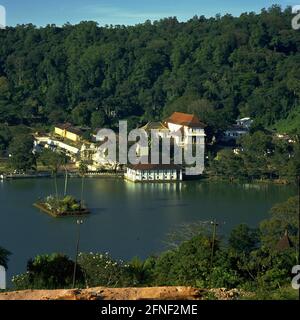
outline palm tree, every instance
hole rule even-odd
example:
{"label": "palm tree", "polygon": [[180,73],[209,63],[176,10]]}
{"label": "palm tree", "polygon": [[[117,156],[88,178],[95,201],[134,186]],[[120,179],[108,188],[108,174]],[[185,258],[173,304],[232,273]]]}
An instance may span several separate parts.
{"label": "palm tree", "polygon": [[66,165],[64,165],[65,173],[65,181],[64,192],[64,196],[65,198],[67,194],[68,182],[68,170]]}
{"label": "palm tree", "polygon": [[51,171],[54,178],[54,182],[56,199],[58,199],[59,198],[57,182],[57,173],[62,165],[66,165],[67,161],[67,157],[63,154],[58,152],[55,152],[49,149],[44,149],[40,156],[40,161],[41,161],[43,165],[47,166]]}
{"label": "palm tree", "polygon": [[8,256],[12,254],[7,250],[3,248],[0,245],[0,265],[2,265],[6,270],[8,266],[7,267],[8,261]]}
{"label": "palm tree", "polygon": [[88,171],[88,167],[86,163],[87,162],[81,161],[79,165],[79,173],[82,179],[81,186],[81,207],[83,207],[83,200],[84,184],[84,180],[85,176]]}

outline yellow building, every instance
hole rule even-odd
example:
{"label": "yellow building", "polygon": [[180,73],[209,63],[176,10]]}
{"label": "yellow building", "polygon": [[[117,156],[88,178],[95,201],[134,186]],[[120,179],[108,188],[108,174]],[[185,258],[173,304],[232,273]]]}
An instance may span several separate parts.
{"label": "yellow building", "polygon": [[67,123],[66,124],[62,124],[56,125],[54,130],[55,134],[65,139],[66,139],[70,140],[74,142],[78,142],[81,140],[81,136],[82,134],[81,130],[72,126],[71,124]]}

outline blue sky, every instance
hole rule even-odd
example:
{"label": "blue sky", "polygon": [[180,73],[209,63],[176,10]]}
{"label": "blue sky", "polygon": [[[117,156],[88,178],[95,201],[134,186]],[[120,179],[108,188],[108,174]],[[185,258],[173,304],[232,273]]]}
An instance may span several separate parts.
{"label": "blue sky", "polygon": [[69,22],[73,24],[85,20],[92,20],[97,21],[100,25],[111,24],[118,24],[133,25],[137,23],[143,22],[148,19],[153,20],[157,20],[164,17],[177,16],[180,21],[184,21],[196,15],[214,16],[218,13],[224,14],[229,13],[233,15],[238,15],[243,12],[255,11],[258,12],[263,8],[269,7],[273,4],[278,4],[284,7],[288,5],[295,5],[300,4],[300,0],[294,0],[290,1],[282,0],[273,1],[261,0],[210,0],[208,1],[196,0],[97,0],[0,0],[0,5],[5,6],[7,14],[7,25],[12,26],[17,24],[30,23],[40,26],[52,23],[59,25]]}

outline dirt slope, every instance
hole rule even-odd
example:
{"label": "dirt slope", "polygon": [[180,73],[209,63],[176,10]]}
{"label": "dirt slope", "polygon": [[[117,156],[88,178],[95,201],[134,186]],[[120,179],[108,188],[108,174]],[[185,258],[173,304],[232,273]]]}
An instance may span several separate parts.
{"label": "dirt slope", "polygon": [[32,290],[9,292],[0,294],[0,300],[200,300],[207,299],[208,295],[214,295],[217,299],[226,300],[236,299],[242,293],[235,289],[227,291],[226,289],[203,290],[190,287],[161,287],[139,288],[108,288],[98,287],[98,288],[66,290]]}

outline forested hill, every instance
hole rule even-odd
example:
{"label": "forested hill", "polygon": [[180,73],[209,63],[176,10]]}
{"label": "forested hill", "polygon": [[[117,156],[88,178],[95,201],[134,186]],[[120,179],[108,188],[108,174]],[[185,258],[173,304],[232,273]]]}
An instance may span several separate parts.
{"label": "forested hill", "polygon": [[201,15],[181,24],[176,18],[167,18],[153,23],[149,21],[132,27],[118,26],[99,27],[93,22],[83,22],[74,26],[67,24],[62,27],[52,25],[42,28],[26,25],[0,30],[0,123],[34,125],[40,123],[51,123],[69,120],[79,125],[98,127],[102,125],[114,125],[120,117],[130,119],[132,125],[150,119],[163,117],[175,110],[195,112],[213,128],[223,128],[239,116],[251,116],[260,124],[268,126],[288,117],[290,113],[297,113],[300,95],[300,32],[291,28],[291,9],[282,10],[275,6],[258,14],[248,13],[236,18],[229,15],[207,19]]}

